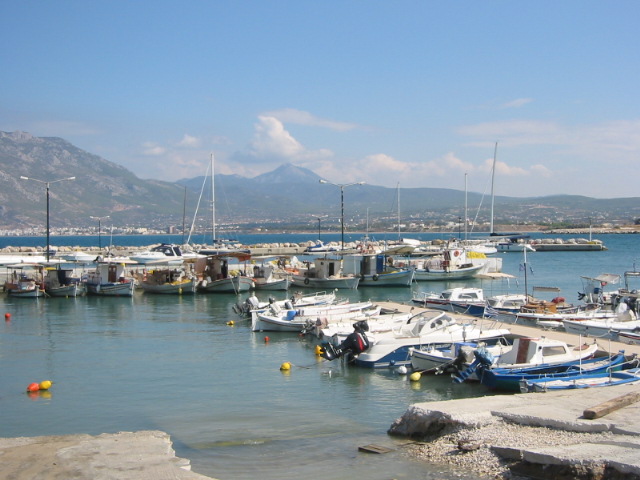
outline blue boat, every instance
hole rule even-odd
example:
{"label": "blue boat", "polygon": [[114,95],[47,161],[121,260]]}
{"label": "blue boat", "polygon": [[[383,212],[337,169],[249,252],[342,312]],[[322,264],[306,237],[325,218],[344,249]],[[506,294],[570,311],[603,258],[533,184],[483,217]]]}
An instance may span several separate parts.
{"label": "blue boat", "polygon": [[522,393],[535,392],[544,392],[558,390],[588,388],[612,386],[640,382],[640,369],[634,367],[633,369],[614,371],[607,371],[589,374],[569,375],[562,375],[546,377],[535,379],[523,379],[520,383],[520,389]]}

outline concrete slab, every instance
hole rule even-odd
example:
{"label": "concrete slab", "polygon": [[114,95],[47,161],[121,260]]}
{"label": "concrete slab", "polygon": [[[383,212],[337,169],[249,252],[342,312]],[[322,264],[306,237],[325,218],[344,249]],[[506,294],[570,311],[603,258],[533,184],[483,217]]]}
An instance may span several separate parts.
{"label": "concrete slab", "polygon": [[51,436],[10,438],[0,438],[0,480],[7,480],[66,480],[74,478],[81,479],[104,480],[211,480],[210,478],[190,471],[190,464],[189,460],[176,457],[168,434],[160,431],[141,431],[139,432],[123,432],[95,436],[85,435]]}

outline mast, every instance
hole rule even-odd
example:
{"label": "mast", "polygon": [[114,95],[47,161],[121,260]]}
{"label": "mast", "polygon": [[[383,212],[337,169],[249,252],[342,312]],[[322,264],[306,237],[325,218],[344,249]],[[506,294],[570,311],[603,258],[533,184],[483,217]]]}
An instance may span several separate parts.
{"label": "mast", "polygon": [[468,175],[465,171],[465,177],[464,175],[465,181],[465,214],[464,219],[465,223],[464,232],[465,236],[464,237],[466,242],[468,239],[467,233],[468,223],[468,205],[467,184],[467,177]]}
{"label": "mast", "polygon": [[498,142],[496,142],[495,145],[493,163],[492,169],[491,186],[491,200],[490,223],[490,234],[494,234],[494,187],[495,167],[496,163],[497,151]]}
{"label": "mast", "polygon": [[397,212],[398,232],[398,241],[400,241],[401,237],[400,216],[400,198],[399,181],[397,184]]}
{"label": "mast", "polygon": [[212,233],[213,245],[217,244],[216,243],[216,227],[215,204],[215,185],[214,164],[214,155],[212,152],[211,157],[211,193],[212,215]]}

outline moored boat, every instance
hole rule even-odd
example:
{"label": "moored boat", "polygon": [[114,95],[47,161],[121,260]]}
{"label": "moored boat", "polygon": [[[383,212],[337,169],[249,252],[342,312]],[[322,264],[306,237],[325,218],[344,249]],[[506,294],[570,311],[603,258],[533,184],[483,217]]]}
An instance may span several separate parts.
{"label": "moored boat", "polygon": [[125,257],[106,257],[98,260],[95,269],[87,273],[83,280],[88,294],[100,296],[133,296],[135,284],[134,278],[126,274],[126,267],[136,263]]}

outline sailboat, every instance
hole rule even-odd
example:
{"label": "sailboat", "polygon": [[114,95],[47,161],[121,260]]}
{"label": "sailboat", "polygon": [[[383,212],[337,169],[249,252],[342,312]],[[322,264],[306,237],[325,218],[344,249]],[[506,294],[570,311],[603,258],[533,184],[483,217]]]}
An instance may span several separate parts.
{"label": "sailboat", "polygon": [[226,248],[215,248],[218,243],[216,236],[215,195],[214,168],[214,155],[211,154],[210,168],[211,190],[213,250],[202,250],[198,252],[205,257],[195,259],[195,272],[199,279],[197,287],[197,292],[208,293],[238,293],[247,291],[255,286],[253,280],[249,277],[239,268],[230,271],[230,261],[234,260],[238,263],[245,262],[251,258],[248,252],[231,250]]}

